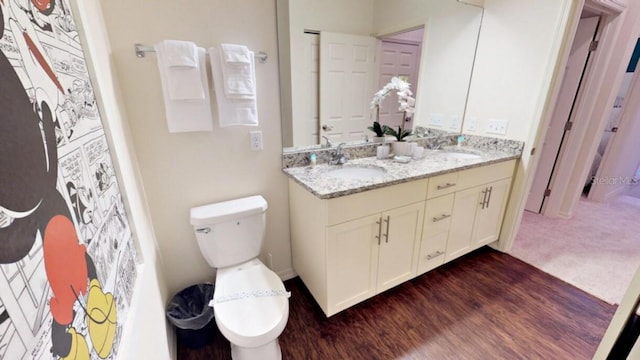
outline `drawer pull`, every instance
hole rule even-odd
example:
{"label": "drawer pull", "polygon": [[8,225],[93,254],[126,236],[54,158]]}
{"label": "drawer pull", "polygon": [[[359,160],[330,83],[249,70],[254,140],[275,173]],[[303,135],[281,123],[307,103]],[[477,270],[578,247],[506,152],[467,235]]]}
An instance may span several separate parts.
{"label": "drawer pull", "polygon": [[447,183],[443,185],[437,185],[437,190],[441,190],[455,186],[456,186],[456,183]]}
{"label": "drawer pull", "polygon": [[437,251],[435,252],[427,255],[427,260],[430,260],[440,256],[444,254],[444,251]]}
{"label": "drawer pull", "polygon": [[451,214],[442,214],[442,215],[438,217],[434,217],[432,218],[434,223],[437,222],[438,222],[451,217]]}

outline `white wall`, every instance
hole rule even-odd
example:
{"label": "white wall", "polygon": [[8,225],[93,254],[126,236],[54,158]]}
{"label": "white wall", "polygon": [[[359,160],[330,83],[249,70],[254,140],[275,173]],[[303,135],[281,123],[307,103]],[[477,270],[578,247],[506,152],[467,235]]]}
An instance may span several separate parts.
{"label": "white wall", "polygon": [[[197,0],[186,3],[172,0],[101,0],[105,21],[111,43],[114,64],[119,76],[123,96],[153,222],[163,260],[163,268],[169,290],[172,293],[190,284],[212,279],[214,272],[206,263],[200,253],[189,219],[189,209],[194,206],[261,193],[268,202],[266,240],[263,249],[263,260],[269,265],[268,253],[272,254],[273,269],[284,277],[292,277],[288,215],[287,177],[281,172],[281,145],[275,1],[257,0],[226,1],[222,0]],[[214,132],[169,134],[167,128],[155,55],[150,54],[144,59],[135,58],[132,45],[137,42],[152,45],[164,39],[190,40],[205,48],[223,43],[246,44],[250,49],[266,51],[270,56],[266,64],[256,63],[258,109],[260,124],[259,128],[237,127],[219,129],[214,114]],[[263,131],[264,151],[256,152],[250,151],[248,131],[257,129]]]}
{"label": "white wall", "polygon": [[119,359],[169,359],[175,348],[172,331],[168,330],[164,314],[165,301],[168,295],[154,234],[145,197],[142,188],[130,132],[123,108],[117,75],[111,63],[109,42],[103,20],[100,5],[97,0],[72,1],[76,22],[80,28],[87,58],[90,64],[90,70],[104,125],[110,144],[110,150],[116,167],[121,190],[134,235],[143,264],[139,266],[137,279],[118,354]]}
{"label": "white wall", "polygon": [[548,72],[555,66],[558,34],[562,35],[566,5],[571,0],[543,0],[539,1],[513,0],[486,0],[485,10],[466,114],[466,118],[474,117],[478,119],[478,131],[471,132],[467,121],[462,131],[480,135],[488,135],[486,129],[489,119],[503,119],[509,121],[506,138],[524,141],[529,139],[530,134],[536,130],[531,127],[539,121],[539,107],[541,103],[541,97],[546,97],[549,81]]}

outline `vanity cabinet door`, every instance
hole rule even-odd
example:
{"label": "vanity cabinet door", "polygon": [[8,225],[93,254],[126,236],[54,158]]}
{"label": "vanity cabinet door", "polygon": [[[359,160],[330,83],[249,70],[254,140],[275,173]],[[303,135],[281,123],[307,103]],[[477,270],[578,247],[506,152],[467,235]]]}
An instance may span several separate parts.
{"label": "vanity cabinet door", "polygon": [[455,193],[451,228],[449,234],[445,261],[449,261],[498,239],[501,227],[511,181],[511,178],[507,178]]}
{"label": "vanity cabinet door", "polygon": [[380,234],[380,226],[381,220],[380,213],[372,216],[365,217],[328,227],[327,237],[327,298],[328,308],[327,315],[329,316],[360,302],[376,294],[376,281],[379,247],[377,238]]}
{"label": "vanity cabinet door", "polygon": [[483,200],[480,204],[476,214],[474,231],[472,243],[475,248],[492,242],[498,239],[501,227],[510,185],[511,179],[503,179],[484,186],[486,193]]}
{"label": "vanity cabinet door", "polygon": [[381,292],[413,278],[416,274],[419,243],[421,237],[424,208],[424,201],[388,211],[382,213],[382,232],[378,264],[377,283],[377,293]]}

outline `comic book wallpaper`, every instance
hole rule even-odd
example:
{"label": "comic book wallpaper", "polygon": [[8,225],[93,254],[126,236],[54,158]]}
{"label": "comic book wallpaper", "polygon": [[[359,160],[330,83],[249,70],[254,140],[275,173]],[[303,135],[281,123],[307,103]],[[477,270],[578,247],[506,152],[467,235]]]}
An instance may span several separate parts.
{"label": "comic book wallpaper", "polygon": [[130,230],[80,42],[68,0],[0,0],[0,359],[116,359],[119,344],[136,276],[136,254]]}

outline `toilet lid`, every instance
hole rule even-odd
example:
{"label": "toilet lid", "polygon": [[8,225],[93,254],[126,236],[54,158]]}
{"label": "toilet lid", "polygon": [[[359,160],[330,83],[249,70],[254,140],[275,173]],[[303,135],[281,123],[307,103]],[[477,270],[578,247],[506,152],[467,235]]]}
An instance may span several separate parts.
{"label": "toilet lid", "polygon": [[229,341],[239,346],[248,347],[260,346],[274,340],[281,332],[286,324],[288,316],[288,297],[283,284],[279,277],[260,262],[251,262],[229,268],[219,269],[217,276],[213,302],[216,321],[221,331]]}

